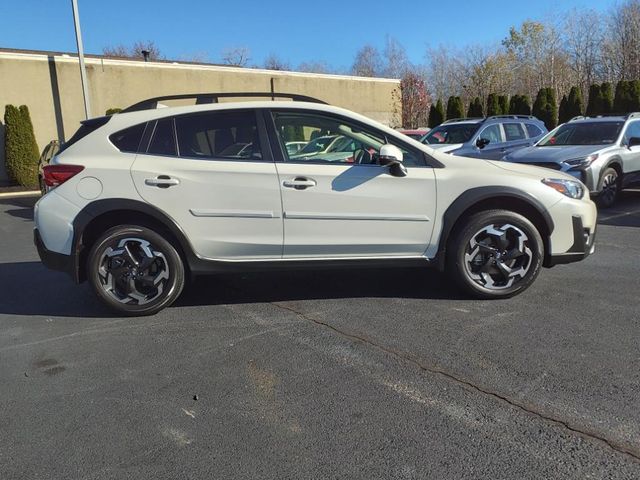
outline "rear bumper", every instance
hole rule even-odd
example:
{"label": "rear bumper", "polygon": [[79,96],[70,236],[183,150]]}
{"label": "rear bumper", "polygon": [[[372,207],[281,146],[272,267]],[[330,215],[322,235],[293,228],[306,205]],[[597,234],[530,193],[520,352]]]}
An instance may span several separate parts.
{"label": "rear bumper", "polygon": [[67,273],[73,277],[75,269],[73,259],[70,255],[68,255],[48,250],[44,244],[37,228],[34,228],[34,243],[37,249],[40,258],[42,262],[47,268]]}
{"label": "rear bumper", "polygon": [[544,267],[552,267],[556,265],[571,263],[583,260],[595,251],[595,243],[596,229],[595,225],[591,230],[585,228],[581,217],[575,214],[572,218],[573,238],[573,245],[566,253],[548,256],[544,263]]}

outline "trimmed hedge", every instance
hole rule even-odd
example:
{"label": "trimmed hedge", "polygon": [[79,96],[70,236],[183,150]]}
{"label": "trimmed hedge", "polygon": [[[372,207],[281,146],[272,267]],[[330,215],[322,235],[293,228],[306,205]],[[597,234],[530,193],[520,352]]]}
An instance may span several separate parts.
{"label": "trimmed hedge", "polygon": [[513,95],[510,100],[508,114],[526,115],[531,115],[531,105],[530,100],[528,95]]}
{"label": "trimmed hedge", "polygon": [[447,106],[447,110],[446,114],[448,119],[460,118],[464,117],[464,110],[462,102],[460,96],[452,96],[448,98]]}
{"label": "trimmed hedge", "polygon": [[486,113],[487,117],[501,114],[500,106],[497,94],[492,93],[487,96],[487,106]]}
{"label": "trimmed hedge", "polygon": [[501,115],[505,115],[509,113],[509,97],[506,95],[500,95],[498,98],[498,102],[500,109],[500,113]]}
{"label": "trimmed hedge", "polygon": [[479,97],[475,97],[473,101],[470,103],[469,108],[467,112],[467,117],[471,118],[478,117],[484,117],[484,111],[482,103]]}
{"label": "trimmed hedge", "polygon": [[444,120],[444,108],[441,100],[439,98],[436,105],[432,104],[430,108],[429,114],[428,125],[429,128],[433,128],[441,124]]}
{"label": "trimmed hedge", "polygon": [[567,113],[568,119],[583,115],[584,113],[584,109],[582,95],[582,91],[580,87],[575,86],[571,88],[568,99],[567,108]]}
{"label": "trimmed hedge", "polygon": [[558,122],[560,123],[564,123],[568,121],[571,117],[568,111],[568,99],[566,95],[563,95],[559,106],[558,117]]}
{"label": "trimmed hedge", "polygon": [[28,108],[25,104],[18,108],[13,105],[6,105],[4,117],[5,129],[5,147],[6,169],[10,179],[21,186],[34,187],[38,186],[38,169],[39,153]]}

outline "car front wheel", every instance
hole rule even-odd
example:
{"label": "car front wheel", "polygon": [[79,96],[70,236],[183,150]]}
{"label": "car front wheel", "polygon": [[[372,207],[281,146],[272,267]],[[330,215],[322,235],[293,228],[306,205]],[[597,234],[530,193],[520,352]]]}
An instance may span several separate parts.
{"label": "car front wheel", "polygon": [[130,225],[113,227],[97,239],[90,251],[87,264],[87,277],[95,293],[106,305],[120,313],[128,316],[151,315],[172,304],[182,291],[185,277],[183,262],[173,245],[160,235],[149,228]]}
{"label": "car front wheel", "polygon": [[609,167],[603,172],[602,176],[600,192],[597,198],[598,205],[602,208],[611,208],[615,203],[619,193],[621,180],[617,170]]}
{"label": "car front wheel", "polygon": [[478,298],[507,298],[520,293],[531,285],[539,273],[544,253],[543,241],[537,229],[526,217],[514,212],[503,210],[491,210],[473,214],[455,231],[447,253],[448,271],[455,281],[467,292]]}

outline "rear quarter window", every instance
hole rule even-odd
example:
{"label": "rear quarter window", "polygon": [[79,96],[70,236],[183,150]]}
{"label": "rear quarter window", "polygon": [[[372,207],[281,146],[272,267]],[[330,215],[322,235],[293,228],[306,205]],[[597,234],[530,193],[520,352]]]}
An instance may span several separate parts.
{"label": "rear quarter window", "polygon": [[111,142],[116,148],[122,152],[133,153],[137,153],[143,136],[146,124],[138,124],[140,125],[133,126],[112,134],[109,138]]}
{"label": "rear quarter window", "polygon": [[543,133],[541,129],[535,125],[527,123],[526,126],[529,138],[531,138],[539,136]]}

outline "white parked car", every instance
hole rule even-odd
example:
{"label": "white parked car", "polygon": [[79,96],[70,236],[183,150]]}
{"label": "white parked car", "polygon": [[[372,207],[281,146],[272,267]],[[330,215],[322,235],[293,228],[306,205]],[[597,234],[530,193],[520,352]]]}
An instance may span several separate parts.
{"label": "white parked car", "polygon": [[[171,304],[181,293],[186,277],[230,270],[359,265],[432,265],[448,272],[469,294],[482,298],[503,298],[523,292],[534,280],[542,267],[581,260],[593,252],[597,210],[582,182],[568,175],[536,167],[451,156],[437,151],[375,121],[344,109],[307,101],[262,101],[214,103],[155,109],[156,98],[112,116],[87,120],[44,170],[45,181],[51,190],[35,205],[35,239],[41,259],[49,267],[69,272],[76,282],[88,280],[101,301],[127,315],[152,314]],[[342,162],[318,154],[308,158],[290,158],[286,146],[288,140],[340,134],[363,146]]]}

